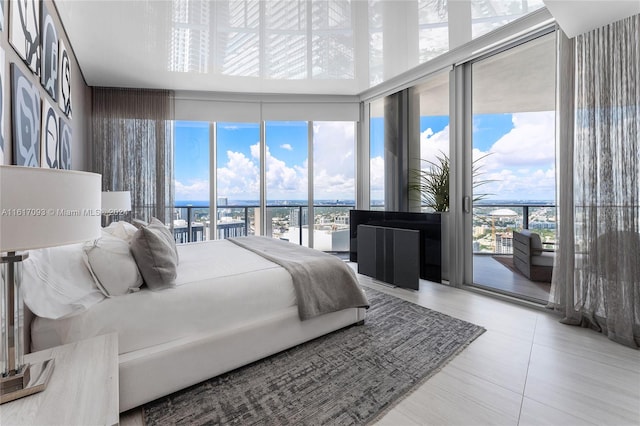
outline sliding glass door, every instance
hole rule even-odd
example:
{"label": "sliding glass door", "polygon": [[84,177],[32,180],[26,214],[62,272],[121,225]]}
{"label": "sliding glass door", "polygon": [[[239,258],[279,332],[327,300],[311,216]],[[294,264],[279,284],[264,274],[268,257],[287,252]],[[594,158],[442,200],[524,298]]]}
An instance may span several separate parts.
{"label": "sliding glass door", "polygon": [[528,229],[539,235],[546,248],[553,248],[556,240],[555,173],[555,32],[471,63],[471,138],[467,153],[471,156],[467,161],[470,186],[467,190],[471,201],[471,208],[466,220],[471,220],[471,245],[466,248],[472,259],[473,276],[469,284],[534,301],[544,302],[548,299],[550,283],[531,280],[514,263],[514,231]]}

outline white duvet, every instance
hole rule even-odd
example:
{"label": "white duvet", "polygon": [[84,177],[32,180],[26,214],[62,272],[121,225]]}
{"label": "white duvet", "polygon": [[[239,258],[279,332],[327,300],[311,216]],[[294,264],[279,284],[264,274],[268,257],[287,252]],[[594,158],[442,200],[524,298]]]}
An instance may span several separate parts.
{"label": "white duvet", "polygon": [[220,240],[178,246],[179,260],[176,288],[153,292],[145,288],[137,293],[105,299],[82,314],[59,320],[36,318],[32,324],[32,352],[111,332],[117,332],[119,337],[119,353],[122,354],[183,338],[204,331],[213,332],[227,329],[271,315],[276,312],[295,306],[296,300],[291,277],[285,269],[263,258],[228,241]]}

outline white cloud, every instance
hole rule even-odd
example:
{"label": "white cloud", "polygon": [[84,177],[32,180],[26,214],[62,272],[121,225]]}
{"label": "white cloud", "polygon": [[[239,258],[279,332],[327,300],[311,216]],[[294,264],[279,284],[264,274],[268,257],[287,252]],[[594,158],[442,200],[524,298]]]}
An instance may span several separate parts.
{"label": "white cloud", "polygon": [[[493,194],[488,198],[499,199],[510,199],[549,200],[555,196],[555,116],[553,111],[547,112],[530,112],[513,114],[513,128],[492,145],[487,152],[473,148],[472,155],[474,160],[487,156],[476,163],[482,175],[480,180],[496,180],[478,188],[475,192]],[[444,153],[449,154],[449,125],[442,130],[435,134],[431,128],[424,131],[420,135],[421,159],[433,161]],[[421,167],[428,168],[428,164],[423,162]]]}
{"label": "white cloud", "polygon": [[476,163],[483,174],[479,179],[495,181],[486,184],[478,188],[476,192],[493,194],[487,198],[511,200],[552,200],[555,195],[555,115],[553,111],[546,112],[530,112],[513,114],[513,128],[492,145],[488,151],[484,152],[477,149],[473,149],[473,158],[476,159],[487,156]]}
{"label": "white cloud", "polygon": [[268,199],[274,199],[291,198],[296,199],[303,198],[307,191],[307,168],[298,166],[288,167],[284,161],[272,156],[268,146],[267,149],[266,175],[267,195]]}
{"label": "white cloud", "polygon": [[[227,151],[227,162],[224,167],[218,169],[218,194],[233,199],[258,199],[260,192],[260,143],[250,145],[250,158],[241,152]],[[268,199],[306,199],[307,187],[307,166],[306,162],[301,166],[294,166],[290,167],[283,161],[273,156],[267,146],[266,159],[266,175],[267,195]]]}
{"label": "white cloud", "polygon": [[555,114],[552,110],[545,112],[530,112],[513,114],[513,120],[514,128],[493,144],[489,151],[492,155],[487,160],[492,163],[504,166],[518,166],[522,168],[534,168],[547,165],[554,162],[555,156]]}
{"label": "white cloud", "polygon": [[237,125],[222,125],[218,124],[219,127],[226,130],[238,130],[240,127]]}
{"label": "white cloud", "polygon": [[293,147],[290,144],[286,143],[288,144],[284,144],[280,145],[280,148],[290,151],[293,151]]}
{"label": "white cloud", "polygon": [[539,169],[522,175],[518,170],[506,169],[486,174],[481,178],[493,181],[479,187],[476,191],[478,193],[491,194],[488,198],[494,199],[515,200],[553,200],[555,192],[555,168],[552,167],[548,169]]}
{"label": "white cloud", "polygon": [[384,161],[383,157],[379,156],[371,158],[370,163],[370,193],[371,200],[384,200]]}
{"label": "white cloud", "polygon": [[[355,200],[355,130],[352,122],[317,122],[314,126],[314,199],[328,199]],[[250,199],[254,200],[259,198],[260,188],[260,143],[251,144],[249,155],[231,150],[227,151],[224,166],[217,169],[218,196],[235,200]],[[287,165],[283,160],[273,156],[267,146],[266,159],[266,179],[268,199],[306,199],[308,187],[308,159],[301,165]],[[199,187],[205,185],[200,191],[203,199],[208,199],[208,182],[202,182],[186,185],[176,181],[176,198],[193,199],[190,194],[195,194]],[[280,148],[287,149],[292,148],[290,144],[282,144]],[[383,175],[380,169],[378,181],[382,182]]]}
{"label": "white cloud", "polygon": [[[428,128],[420,134],[420,157],[421,159],[433,162],[437,162],[437,158],[441,158],[444,154],[448,156],[449,152],[449,138],[450,136],[448,124],[444,129],[436,133],[435,134],[431,128]],[[421,164],[421,168],[430,168],[426,161]]]}
{"label": "white cloud", "polygon": [[318,200],[327,199],[355,200],[355,159],[354,155],[355,143],[354,126],[352,122],[315,122],[314,127],[314,198]]}
{"label": "white cloud", "polygon": [[227,151],[227,162],[224,167],[218,168],[217,173],[217,186],[218,196],[233,199],[258,199],[260,191],[259,178],[259,164],[252,159],[239,152]]}
{"label": "white cloud", "polygon": [[195,180],[191,180],[187,183],[183,183],[179,181],[175,180],[175,199],[181,201],[204,200],[209,200],[209,180],[196,179]]}

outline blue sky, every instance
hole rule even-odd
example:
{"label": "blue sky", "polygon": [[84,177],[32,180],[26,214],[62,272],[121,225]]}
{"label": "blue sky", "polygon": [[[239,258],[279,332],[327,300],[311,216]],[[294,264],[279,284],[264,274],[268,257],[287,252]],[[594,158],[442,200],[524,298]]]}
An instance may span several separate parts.
{"label": "blue sky", "polygon": [[209,180],[209,123],[195,122],[176,122],[175,129],[175,143],[174,168],[175,180],[184,184],[188,182],[195,181]]}
{"label": "blue sky", "polygon": [[[483,179],[495,181],[481,187],[480,192],[490,194],[486,200],[533,201],[555,201],[555,115],[553,111],[505,114],[489,114],[473,115],[473,159],[484,157],[480,162]],[[420,118],[421,128],[420,144],[421,158],[433,161],[443,152],[449,154],[449,129],[448,116],[431,116]],[[370,166],[371,200],[382,200],[384,195],[383,118],[372,118],[371,123],[371,161]],[[423,167],[428,167],[428,163],[423,163]]]}
{"label": "blue sky", "polygon": [[308,156],[308,126],[307,122],[266,122],[266,138],[267,146],[272,156],[283,161],[289,166],[297,165],[302,167]]}
{"label": "blue sky", "polygon": [[[474,148],[480,149],[482,151],[488,151],[494,143],[514,128],[512,120],[513,114],[478,114],[473,116],[473,142]],[[436,133],[439,130],[433,129]]]}
{"label": "blue sky", "polygon": [[[546,112],[475,115],[473,119],[473,143],[474,159],[490,153],[482,162],[485,178],[497,181],[482,188],[483,192],[494,194],[490,198],[498,200],[553,200],[555,196],[555,175],[554,112]],[[307,198],[308,127],[306,122],[266,122],[267,150],[267,200],[299,200]],[[255,123],[217,123],[217,145],[218,196],[225,196],[230,200],[257,200],[259,196],[259,125]],[[314,199],[354,200],[355,196],[354,145],[354,129],[352,123],[314,123]],[[175,170],[176,188],[176,200],[207,200],[209,192],[209,123],[177,122],[176,128]],[[421,157],[431,159],[443,152],[448,153],[449,135],[448,116],[421,117]],[[384,192],[383,119],[374,117],[371,121],[371,199],[381,199]]]}
{"label": "blue sky", "polygon": [[[225,197],[230,201],[259,200],[259,184],[260,154],[259,150],[260,126],[255,123],[217,123],[217,189],[219,197]],[[267,182],[267,200],[302,200],[307,198],[308,122],[266,122],[267,158],[266,162]],[[353,200],[355,196],[355,125],[351,122],[314,122],[313,128],[314,140],[314,172],[317,177],[314,183],[314,195],[316,200]],[[209,198],[208,153],[209,125],[202,123],[176,122],[175,168],[176,201],[203,201]]]}

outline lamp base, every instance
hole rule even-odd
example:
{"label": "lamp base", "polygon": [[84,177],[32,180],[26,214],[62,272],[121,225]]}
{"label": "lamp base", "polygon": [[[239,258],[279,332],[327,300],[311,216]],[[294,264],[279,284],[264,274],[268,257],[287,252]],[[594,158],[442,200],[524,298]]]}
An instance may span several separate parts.
{"label": "lamp base", "polygon": [[26,365],[23,372],[12,376],[4,377],[0,379],[0,404],[2,404],[43,391],[46,387],[53,371],[54,364],[54,360],[50,359],[40,363]]}
{"label": "lamp base", "polygon": [[30,366],[27,364],[22,367],[22,371],[19,373],[15,373],[15,370],[11,375],[4,377],[0,377],[0,394],[4,394],[15,391],[20,390],[27,387],[30,380]]}

